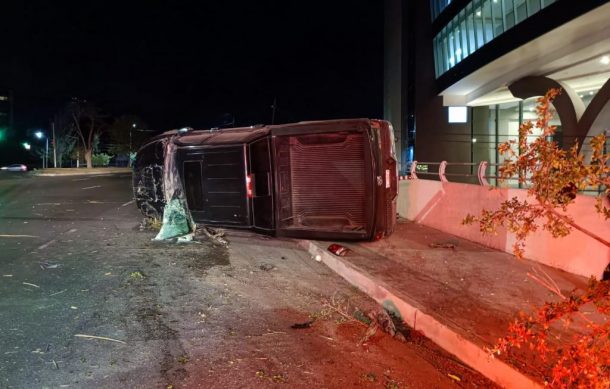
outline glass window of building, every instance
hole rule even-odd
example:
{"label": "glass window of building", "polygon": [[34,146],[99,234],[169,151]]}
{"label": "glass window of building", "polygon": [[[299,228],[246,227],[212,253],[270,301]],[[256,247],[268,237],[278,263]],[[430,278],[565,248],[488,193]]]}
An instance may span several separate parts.
{"label": "glass window of building", "polygon": [[[498,144],[510,141],[514,141],[518,143],[519,137],[520,114],[519,107],[520,104],[516,102],[511,102],[498,105],[498,121],[497,125],[498,137]],[[500,155],[498,163],[502,163],[507,157]],[[513,150],[518,153],[517,149]]]}
{"label": "glass window of building", "polygon": [[528,16],[531,16],[537,12],[541,9],[541,5],[540,0],[527,0],[527,6]]}
{"label": "glass window of building", "polygon": [[457,30],[456,33],[456,54],[457,62],[459,62],[464,58],[466,57],[466,49],[463,44],[462,37],[462,30]]}
{"label": "glass window of building", "polygon": [[527,18],[527,11],[526,0],[514,0],[515,7],[516,11],[516,23],[520,23],[521,22]]}
{"label": "glass window of building", "polygon": [[473,140],[476,139],[476,142],[473,141],[473,162],[478,163],[482,161],[487,161],[492,164],[496,163],[496,156],[497,152],[496,141],[496,120],[495,116],[496,112],[495,106],[480,106],[472,108],[472,134]]}
{"label": "glass window of building", "polygon": [[[487,43],[550,4],[555,0],[472,0],[449,22],[433,40],[436,65],[437,77],[453,67],[462,60],[473,53]],[[443,9],[450,2],[445,0],[432,0],[433,9]]]}
{"label": "glass window of building", "polygon": [[476,30],[474,22],[474,15],[472,12],[472,5],[468,5],[466,9],[466,25],[467,33],[469,41],[468,44],[469,50],[469,54],[476,50],[477,46],[476,41]]}
{"label": "glass window of building", "polygon": [[443,61],[443,67],[445,71],[453,66],[449,63],[448,39],[447,38],[446,31],[443,37],[443,44],[442,46],[443,56],[442,58],[446,61]]}
{"label": "glass window of building", "polygon": [[448,38],[448,46],[447,48],[448,52],[448,56],[447,58],[449,67],[453,67],[455,64],[455,52],[456,50],[455,45],[454,32],[451,28],[449,31]]}
{"label": "glass window of building", "polygon": [[493,31],[493,27],[491,13],[491,9],[490,0],[486,0],[483,2],[482,9],[483,27],[484,29],[485,43],[489,43],[494,38]]}
{"label": "glass window of building", "polygon": [[484,36],[483,25],[482,11],[479,3],[474,15],[475,15],[475,20],[474,18],[475,25],[475,29],[477,44],[477,49],[481,47],[485,44],[485,40]]}
{"label": "glass window of building", "polygon": [[493,25],[494,37],[499,35],[504,32],[504,25],[503,18],[502,5],[501,1],[497,0],[492,0],[491,5],[492,23]]}
{"label": "glass window of building", "polygon": [[503,3],[504,7],[503,8],[506,29],[508,29],[512,28],[515,24],[515,11],[514,4],[513,0],[504,0]]}
{"label": "glass window of building", "polygon": [[464,11],[462,11],[460,15],[460,23],[459,28],[460,30],[462,54],[462,58],[466,58],[469,54],[470,52],[468,35],[468,31],[466,23],[466,19]]}

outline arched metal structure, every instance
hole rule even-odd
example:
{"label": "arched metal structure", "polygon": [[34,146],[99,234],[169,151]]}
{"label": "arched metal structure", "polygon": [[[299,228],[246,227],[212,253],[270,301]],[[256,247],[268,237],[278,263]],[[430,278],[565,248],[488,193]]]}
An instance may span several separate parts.
{"label": "arched metal structure", "polygon": [[577,141],[581,146],[586,134],[580,134],[578,123],[581,116],[585,110],[584,104],[578,95],[568,86],[560,83],[550,78],[542,76],[527,76],[509,85],[508,88],[514,97],[525,99],[533,97],[545,95],[548,90],[552,88],[562,89],[563,93],[559,94],[555,99],[553,103],[561,122],[564,142],[563,143],[565,149],[570,148]]}
{"label": "arched metal structure", "polygon": [[583,148],[583,144],[587,138],[601,133],[610,128],[610,79],[605,83],[585,109],[584,103],[575,91],[570,87],[550,78],[542,76],[527,76],[513,83],[508,87],[514,97],[525,99],[543,95],[551,88],[560,88],[565,92],[558,95],[553,104],[561,121],[564,140],[564,148],[569,148],[577,141],[587,160],[590,152],[587,147]]}

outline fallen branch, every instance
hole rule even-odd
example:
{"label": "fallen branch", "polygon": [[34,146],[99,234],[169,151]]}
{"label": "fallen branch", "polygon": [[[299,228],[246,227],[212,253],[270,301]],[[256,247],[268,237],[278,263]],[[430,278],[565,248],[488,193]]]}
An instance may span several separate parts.
{"label": "fallen branch", "polygon": [[223,246],[227,246],[228,245],[228,241],[223,238],[225,234],[224,230],[221,229],[215,230],[209,227],[203,226],[201,230],[207,237],[214,241],[223,245]]}
{"label": "fallen branch", "polygon": [[538,266],[532,268],[534,274],[527,272],[527,276],[534,280],[542,286],[546,288],[555,294],[563,300],[567,299],[566,298],[561,291],[557,283],[552,278],[548,273],[543,270]]}

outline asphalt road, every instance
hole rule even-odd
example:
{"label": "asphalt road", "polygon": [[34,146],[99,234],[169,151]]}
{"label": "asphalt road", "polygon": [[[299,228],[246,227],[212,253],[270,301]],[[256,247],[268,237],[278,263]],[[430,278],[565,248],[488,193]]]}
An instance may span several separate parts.
{"label": "asphalt road", "polygon": [[400,342],[379,330],[366,336],[367,326],[353,317],[354,312],[367,313],[378,309],[374,303],[304,252],[293,241],[275,239],[244,232],[227,232],[228,248],[198,236],[198,243],[182,244],[151,242],[156,232],[139,228],[141,216],[131,200],[130,175],[48,177],[0,173],[0,388],[206,388],[273,387],[334,388],[359,387],[415,388],[488,387],[493,385],[417,335],[406,332],[407,342]]}

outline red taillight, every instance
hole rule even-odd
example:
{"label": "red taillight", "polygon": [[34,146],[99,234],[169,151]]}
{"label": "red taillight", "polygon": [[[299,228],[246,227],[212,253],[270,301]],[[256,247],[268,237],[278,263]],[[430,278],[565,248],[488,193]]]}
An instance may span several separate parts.
{"label": "red taillight", "polygon": [[249,198],[253,198],[253,190],[252,175],[250,174],[246,176],[246,185],[247,197]]}
{"label": "red taillight", "polygon": [[382,239],[384,234],[383,234],[382,230],[381,232],[379,232],[374,236],[374,240],[376,241]]}

